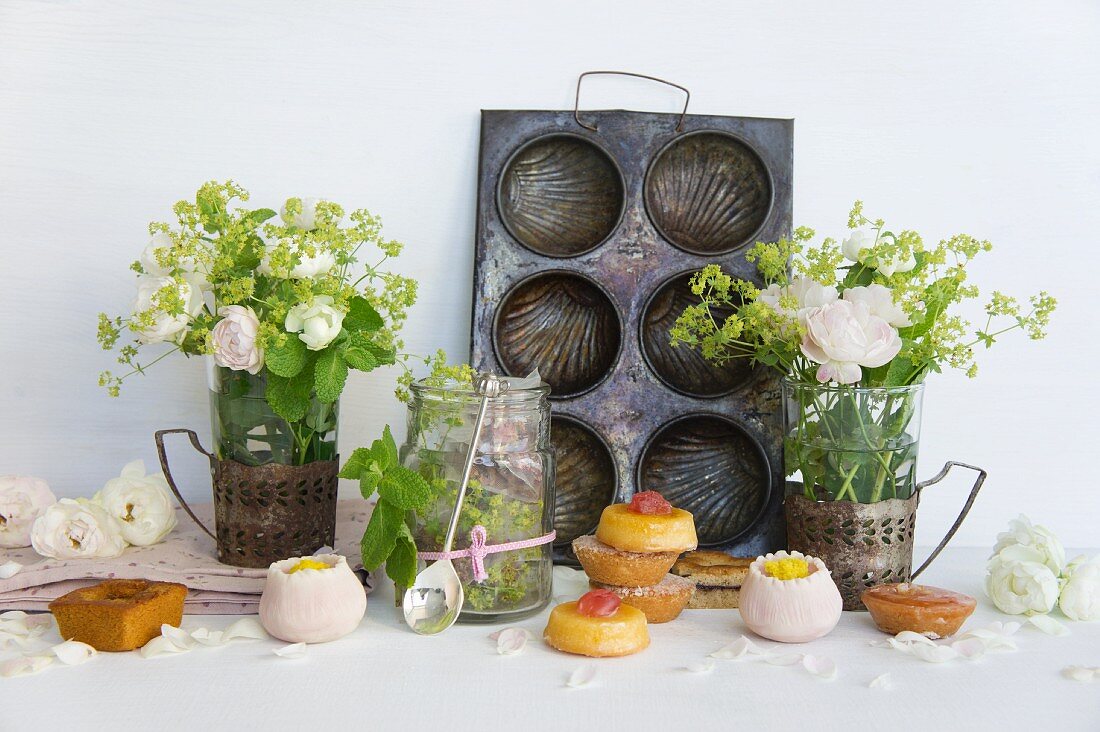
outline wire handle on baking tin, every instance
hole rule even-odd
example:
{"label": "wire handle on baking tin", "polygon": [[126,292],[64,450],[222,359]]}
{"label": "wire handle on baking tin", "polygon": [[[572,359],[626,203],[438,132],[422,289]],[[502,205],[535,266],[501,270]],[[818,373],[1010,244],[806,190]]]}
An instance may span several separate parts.
{"label": "wire handle on baking tin", "polygon": [[583,80],[586,76],[599,75],[618,75],[639,78],[653,81],[679,89],[685,93],[685,103],[675,130],[678,133],[682,132],[690,100],[690,92],[686,87],[657,77],[630,72],[606,70],[597,70],[593,71],[587,71],[580,74],[577,81],[574,112],[574,118],[578,125],[591,131],[598,131],[598,126],[594,124],[590,125],[581,121],[579,117],[579,105],[581,85]]}

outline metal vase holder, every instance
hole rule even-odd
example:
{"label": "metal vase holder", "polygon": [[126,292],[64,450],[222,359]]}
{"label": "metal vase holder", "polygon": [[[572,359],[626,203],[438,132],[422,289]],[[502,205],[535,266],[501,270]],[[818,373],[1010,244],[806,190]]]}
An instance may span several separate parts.
{"label": "metal vase holder", "polygon": [[[955,534],[971,508],[987,476],[986,470],[950,460],[936,476],[917,485],[913,495],[907,499],[891,499],[870,503],[846,501],[813,501],[802,495],[790,495],[784,500],[789,548],[822,559],[829,568],[842,596],[844,610],[866,610],[860,597],[865,590],[884,583],[907,582],[917,577],[939,554]],[[955,465],[979,472],[967,500],[951,528],[930,555],[916,571],[912,572],[914,533],[917,507],[922,489],[941,481]]]}
{"label": "metal vase holder", "polygon": [[[197,434],[189,429],[157,430],[155,437],[160,463],[166,479],[182,508],[216,542],[218,562],[238,567],[261,568],[288,557],[308,555],[325,546],[334,546],[335,534],[339,460],[319,461],[297,466],[270,463],[258,466],[250,466],[231,460],[221,460],[201,446]],[[163,437],[175,433],[187,434],[193,447],[209,459],[213,484],[215,533],[210,531],[194,513],[179,491],[170,472]]]}

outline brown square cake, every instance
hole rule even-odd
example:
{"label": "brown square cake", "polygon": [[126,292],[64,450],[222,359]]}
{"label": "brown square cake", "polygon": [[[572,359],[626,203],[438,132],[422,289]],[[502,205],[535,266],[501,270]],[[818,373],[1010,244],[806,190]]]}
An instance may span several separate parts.
{"label": "brown square cake", "polygon": [[161,624],[180,625],[187,588],[181,584],[119,579],[104,581],[95,585],[75,590],[51,602],[49,608],[57,623],[61,637],[86,643],[101,651],[129,651],[145,645],[150,639],[161,635]]}
{"label": "brown square cake", "polygon": [[738,608],[740,588],[747,574],[752,558],[733,557],[722,552],[710,550],[699,550],[686,553],[678,560],[671,570],[673,574],[683,577],[695,583],[696,589],[688,605],[690,609]]}

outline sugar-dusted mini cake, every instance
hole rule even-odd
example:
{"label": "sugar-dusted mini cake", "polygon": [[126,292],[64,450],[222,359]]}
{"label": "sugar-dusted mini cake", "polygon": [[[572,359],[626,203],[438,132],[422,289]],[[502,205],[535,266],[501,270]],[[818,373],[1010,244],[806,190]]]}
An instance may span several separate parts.
{"label": "sugar-dusted mini cake", "polygon": [[160,635],[162,624],[180,626],[187,589],[183,584],[121,579],[104,581],[92,586],[75,590],[58,598],[48,605],[56,621],[61,637],[86,643],[101,651],[129,651],[145,645],[149,640]]}
{"label": "sugar-dusted mini cake", "polygon": [[661,581],[651,586],[635,587],[622,587],[607,585],[591,580],[590,585],[595,589],[604,589],[612,592],[621,599],[623,603],[637,608],[644,613],[648,622],[656,624],[668,622],[678,617],[689,602],[695,590],[695,586],[691,581],[668,573]]}
{"label": "sugar-dusted mini cake", "polygon": [[629,504],[613,504],[603,509],[595,537],[604,544],[624,552],[646,553],[661,552],[673,552],[677,554],[696,549],[698,542],[692,514],[673,507],[656,491],[647,491],[634,495]]}
{"label": "sugar-dusted mini cake", "polygon": [[976,608],[976,598],[960,593],[935,587],[905,583],[893,583],[876,586],[863,592],[861,598],[878,628],[893,635],[905,631],[912,631],[934,639],[954,635]]}
{"label": "sugar-dusted mini cake", "polygon": [[544,639],[551,647],[569,653],[593,657],[608,657],[629,655],[645,649],[650,644],[645,614],[640,610],[624,603],[611,591],[597,589],[589,592],[576,601],[562,603],[552,610],[544,634]]}
{"label": "sugar-dusted mini cake", "polygon": [[653,585],[661,581],[680,555],[676,552],[629,552],[621,551],[605,544],[592,535],[580,536],[572,542],[573,550],[590,579],[603,584],[628,587],[637,587]]}

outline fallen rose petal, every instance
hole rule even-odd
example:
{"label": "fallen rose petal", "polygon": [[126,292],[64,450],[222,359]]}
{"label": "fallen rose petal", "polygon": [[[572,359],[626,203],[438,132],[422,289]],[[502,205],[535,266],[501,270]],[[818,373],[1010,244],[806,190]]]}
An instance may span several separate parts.
{"label": "fallen rose petal", "polygon": [[835,663],[831,658],[806,654],[802,659],[802,665],[810,674],[824,680],[831,680],[836,678],[838,673],[838,669]]}
{"label": "fallen rose petal", "polygon": [[222,631],[211,631],[203,626],[190,632],[191,637],[200,644],[206,646],[219,646],[225,643],[224,635]]}
{"label": "fallen rose petal", "polygon": [[496,642],[504,632],[510,630],[520,631],[526,634],[529,639],[534,637],[532,632],[524,628],[505,628],[492,633],[487,637]]}
{"label": "fallen rose petal", "polygon": [[943,663],[959,657],[959,652],[950,646],[946,646],[913,644],[909,652],[918,658],[929,663]]}
{"label": "fallen rose petal", "polygon": [[766,652],[745,636],[738,637],[738,639],[718,650],[709,654],[710,657],[725,660],[739,659],[747,655],[764,655]]}
{"label": "fallen rose petal", "polygon": [[701,661],[690,664],[685,667],[685,670],[694,673],[707,673],[713,671],[716,665],[715,660],[709,658]]}
{"label": "fallen rose petal", "polygon": [[501,655],[514,655],[522,652],[527,643],[530,633],[524,629],[520,628],[509,628],[499,632],[497,640],[497,652]]}
{"label": "fallen rose petal", "polygon": [[40,656],[22,656],[14,658],[0,664],[0,677],[6,677],[6,678],[29,675],[39,673],[53,663],[55,657],[38,655]]}
{"label": "fallen rose petal", "polygon": [[785,655],[769,655],[764,658],[765,662],[772,665],[783,666],[788,666],[795,665],[803,661],[804,658],[803,654],[787,654]]}
{"label": "fallen rose petal", "polygon": [[1070,632],[1066,626],[1055,619],[1045,615],[1035,615],[1028,618],[1028,623],[1049,635],[1057,637],[1069,636]]}
{"label": "fallen rose petal", "polygon": [[272,653],[282,658],[295,659],[304,657],[306,655],[307,643],[295,643],[287,646],[274,649]]}
{"label": "fallen rose petal", "polygon": [[893,638],[900,643],[911,643],[929,645],[936,645],[932,639],[922,634],[911,631],[901,631]]}
{"label": "fallen rose petal", "polygon": [[191,651],[191,647],[177,645],[171,638],[162,635],[152,639],[139,650],[139,654],[144,658],[152,658],[160,655],[169,654],[178,654]]}
{"label": "fallen rose petal", "polygon": [[161,637],[165,638],[178,647],[182,649],[189,650],[195,645],[195,641],[191,636],[190,632],[186,631],[181,628],[167,624],[162,624],[161,629]]}
{"label": "fallen rose petal", "polygon": [[884,673],[872,680],[869,684],[869,688],[885,690],[892,690],[894,687],[890,673]]}
{"label": "fallen rose petal", "polygon": [[270,637],[256,618],[249,617],[239,619],[223,631],[223,640],[226,642],[238,639],[249,639],[262,640]]}
{"label": "fallen rose petal", "polygon": [[1062,674],[1065,678],[1080,682],[1090,682],[1100,680],[1100,668],[1094,667],[1069,666],[1062,670]]}
{"label": "fallen rose petal", "polygon": [[974,637],[955,641],[950,644],[950,647],[956,651],[960,657],[969,660],[976,660],[984,656],[987,649],[987,645],[983,639]]}
{"label": "fallen rose petal", "polygon": [[19,572],[23,567],[23,565],[11,559],[0,566],[0,579],[9,579]]}
{"label": "fallen rose petal", "polygon": [[49,649],[61,663],[69,666],[78,665],[86,662],[98,653],[95,648],[85,643],[73,640],[68,640],[54,646]]}
{"label": "fallen rose petal", "polygon": [[1009,623],[1004,625],[1013,627],[993,627],[1003,625],[999,623],[994,623],[990,627],[971,630],[959,635],[956,642],[973,639],[981,640],[987,651],[994,650],[1017,650],[1017,643],[1010,637],[1019,627],[1019,623]]}
{"label": "fallen rose petal", "polygon": [[581,667],[572,672],[566,682],[566,686],[573,688],[583,687],[591,683],[596,676],[596,667],[590,664]]}

